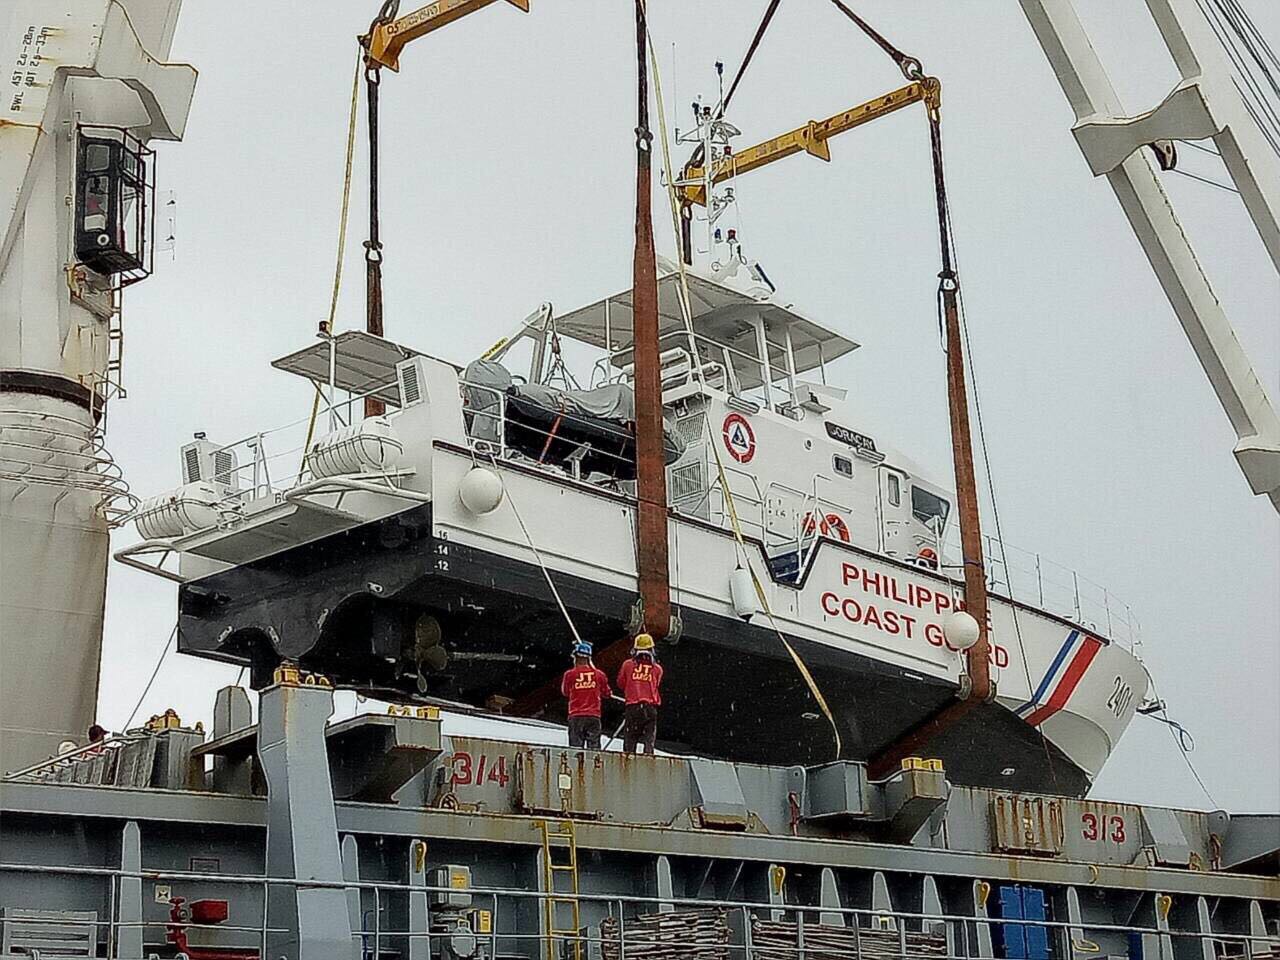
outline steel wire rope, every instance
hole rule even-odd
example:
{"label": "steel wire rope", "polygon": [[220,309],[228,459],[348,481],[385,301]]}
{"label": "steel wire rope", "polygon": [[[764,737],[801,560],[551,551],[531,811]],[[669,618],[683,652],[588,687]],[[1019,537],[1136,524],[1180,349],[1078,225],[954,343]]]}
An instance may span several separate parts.
{"label": "steel wire rope", "polygon": [[505,498],[509,504],[528,545],[574,638],[575,643],[581,643],[582,639],[553,580],[538,548],[531,535],[504,479],[498,468],[496,458],[492,452],[488,450],[488,457],[501,484]]}
{"label": "steel wire rope", "polygon": [[[1274,53],[1240,6],[1230,0],[1211,0],[1232,30],[1251,59],[1257,64],[1258,68],[1276,96],[1280,99],[1280,84],[1272,73],[1252,34],[1256,34],[1262,41],[1262,46],[1273,60]],[[1254,29],[1248,30],[1245,26],[1246,21]]]}
{"label": "steel wire rope", "polygon": [[[1276,69],[1280,71],[1280,58],[1252,19],[1239,0],[1225,0],[1228,6],[1234,10],[1253,36],[1258,46],[1267,56]],[[1218,3],[1224,0],[1217,0]]]}
{"label": "steel wire rope", "polygon": [[1139,709],[1138,713],[1162,723],[1167,726],[1182,757],[1193,777],[1212,806],[1216,809],[1221,809],[1190,758],[1190,754],[1195,746],[1194,739],[1183,725],[1169,717],[1167,706],[1159,695],[1154,676],[1143,666],[1149,681],[1155,706],[1145,714]]}
{"label": "steel wire rope", "polygon": [[1177,174],[1205,184],[1213,186],[1225,191],[1239,194],[1239,190],[1235,188],[1211,179],[1195,174],[1175,168],[1168,171]]}
{"label": "steel wire rope", "polygon": [[[932,112],[929,117],[931,146],[943,263],[942,283],[947,283],[947,273],[955,285],[958,319],[969,382],[972,387],[975,422],[984,468],[1001,562],[1007,572],[1009,567],[995,489],[980,400],[980,392],[967,321],[963,284],[959,283],[960,269],[959,258],[954,232],[954,222],[945,183],[940,116]],[[1029,694],[1034,698],[1035,685],[1032,680],[1017,605],[1012,602],[1012,583],[1010,579],[1009,588],[1014,630]],[[1040,738],[1055,791],[1059,789],[1056,768],[1050,752],[1047,734],[1037,725],[1036,730]],[[942,285],[938,292],[939,324],[942,329]]]}
{"label": "steel wire rope", "polygon": [[124,731],[129,728],[153,685],[175,639],[178,631],[178,622],[175,622],[151,674],[143,690],[124,724]]}
{"label": "steel wire rope", "polygon": [[[1241,79],[1244,79],[1252,94],[1266,110],[1273,129],[1280,129],[1280,120],[1270,105],[1246,59],[1232,35],[1236,32],[1219,7],[1210,0],[1196,0],[1197,6]],[[1264,71],[1270,85],[1274,79],[1268,71]],[[1245,91],[1240,91],[1243,98]]]}
{"label": "steel wire rope", "polygon": [[[1223,24],[1216,7],[1210,6],[1206,0],[1196,0],[1196,4],[1234,67],[1239,78],[1231,78],[1245,106],[1273,150],[1280,156],[1280,117],[1262,91],[1239,50],[1228,34],[1230,28]],[[1250,102],[1250,98],[1241,87],[1240,80],[1244,81],[1256,104]],[[1259,116],[1259,108],[1264,116]]]}
{"label": "steel wire rope", "polygon": [[[727,92],[717,106],[716,119],[723,117],[773,18],[780,4],[780,0],[770,0],[768,5]],[[704,147],[700,142],[694,150],[685,167],[699,164],[704,156]],[[651,55],[653,44],[651,35],[646,34]],[[659,97],[659,108],[661,113],[661,101]]]}
{"label": "steel wire rope", "polygon": [[[780,629],[759,577],[747,553],[734,498],[726,477],[722,459],[713,436],[709,436],[709,444],[715,457],[718,478],[729,514],[737,554],[750,574],[757,598],[771,626],[830,725],[835,743],[835,755],[838,760],[843,751],[839,728],[831,708],[807,665]],[[654,92],[658,114],[664,171],[674,231],[678,242],[680,235],[679,203],[676,194],[658,62],[651,34],[645,32],[654,80]],[[682,256],[676,257],[679,280],[678,297],[683,321],[694,352],[691,358],[691,366],[699,382],[703,381],[701,366],[698,357],[690,304],[686,266]],[[771,5],[770,12],[777,7],[776,2]],[[646,0],[637,0],[643,7]]]}
{"label": "steel wire rope", "polygon": [[[334,278],[331,294],[327,325],[328,332],[332,337],[342,279],[349,214],[352,174],[358,110],[359,84],[363,56],[358,53],[353,77],[348,122],[343,191]],[[301,482],[307,463],[307,455],[313,438],[320,405],[321,393],[319,386],[313,382],[315,390],[297,481]]]}

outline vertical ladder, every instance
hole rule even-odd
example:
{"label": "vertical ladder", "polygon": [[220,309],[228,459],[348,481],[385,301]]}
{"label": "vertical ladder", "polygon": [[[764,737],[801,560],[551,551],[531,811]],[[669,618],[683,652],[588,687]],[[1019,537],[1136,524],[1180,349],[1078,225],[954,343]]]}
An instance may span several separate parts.
{"label": "vertical ladder", "polygon": [[[543,877],[546,945],[545,950],[546,960],[562,960],[557,948],[557,941],[567,937],[572,947],[570,954],[571,960],[582,960],[583,953],[580,932],[579,882],[577,850],[573,822],[568,820],[554,821],[543,820],[538,822],[542,833]],[[569,920],[569,926],[561,926],[561,918]]]}

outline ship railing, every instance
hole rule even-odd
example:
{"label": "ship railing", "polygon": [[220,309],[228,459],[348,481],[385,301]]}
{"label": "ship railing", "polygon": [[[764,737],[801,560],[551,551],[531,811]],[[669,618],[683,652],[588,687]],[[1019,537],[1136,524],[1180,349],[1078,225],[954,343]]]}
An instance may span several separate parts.
{"label": "ship railing", "polygon": [[[386,387],[387,383],[376,383],[364,392],[353,393],[345,400],[330,407],[322,400],[316,412],[214,447],[213,461],[226,463],[214,476],[205,478],[219,485],[221,496],[219,508],[224,525],[232,525],[242,519],[246,505],[265,498],[282,501],[298,494],[305,485],[335,478],[317,478],[311,473],[307,456],[312,445],[331,430],[346,426],[359,420],[365,397],[376,396]],[[392,486],[400,475],[396,470],[387,470],[369,477]]]}
{"label": "ship railing", "polygon": [[[1010,599],[1062,617],[1095,632],[1137,654],[1142,650],[1141,625],[1131,607],[1102,585],[1081,575],[1074,569],[1046,558],[1041,554],[1006,543],[993,536],[984,535],[983,544],[989,590]],[[963,568],[956,560],[961,556],[958,529],[952,524],[936,550],[944,559],[944,569],[954,574]]]}
{"label": "ship railing", "polygon": [[9,782],[36,782],[57,780],[60,772],[73,769],[86,761],[121,750],[130,744],[145,738],[146,734],[141,732],[109,735],[103,739],[66,751],[23,768],[3,774],[0,781]]}
{"label": "ship railing", "polygon": [[361,417],[365,398],[378,395],[389,383],[374,383],[366,391],[351,393],[343,402],[327,404],[322,397],[315,412],[264,431],[258,431],[219,446],[215,454],[225,454],[232,465],[214,479],[229,486],[225,501],[227,519],[234,519],[244,504],[268,497],[281,498],[303,483],[315,480],[308,463],[309,448],[325,434],[358,421]]}
{"label": "ship railing", "polygon": [[[747,900],[538,891],[489,885],[455,886],[361,880],[331,881],[189,871],[162,871],[0,862],[0,888],[9,902],[15,889],[37,889],[39,875],[59,878],[59,911],[28,910],[6,901],[3,924],[16,914],[24,927],[65,928],[75,922],[92,928],[89,958],[99,958],[98,930],[105,931],[104,960],[142,960],[163,937],[196,931],[225,939],[227,934],[251,934],[254,945],[207,947],[220,957],[270,957],[273,935],[297,940],[300,930],[270,924],[272,891],[285,891],[291,900],[309,891],[341,891],[361,919],[351,930],[353,956],[374,960],[390,955],[408,955],[410,946],[424,948],[423,956],[446,955],[440,948],[458,934],[457,919],[488,912],[487,923],[471,930],[486,959],[515,956],[546,960],[668,960],[672,958],[766,960],[975,960],[992,957],[992,937],[1027,939],[1032,931],[1042,932],[1052,958],[1095,958],[1128,954],[1132,938],[1143,938],[1156,958],[1193,955],[1229,960],[1279,960],[1280,931],[1237,933],[1101,922],[1086,917],[1064,920],[993,917],[939,910],[910,911],[884,906],[866,908]],[[253,895],[250,922],[199,923],[188,919],[139,917],[150,900],[139,887],[152,882],[155,894],[212,896],[210,891],[243,890]],[[540,927],[538,919],[558,905],[572,908],[584,920],[576,931]],[[465,908],[432,906],[432,898],[447,900],[462,894],[472,899]],[[382,923],[386,915],[411,916],[408,930]],[[144,947],[137,956],[121,951],[124,934]],[[712,921],[691,935],[695,914]],[[75,877],[83,881],[82,889],[65,882]],[[419,898],[416,916],[410,898]],[[108,917],[96,919],[105,904]]]}
{"label": "ship railing", "polygon": [[[796,374],[786,345],[769,342],[766,348],[769,352],[768,362],[757,353],[732,346],[703,334],[675,328],[659,337],[659,354],[677,361],[664,363],[662,374],[662,389],[670,390],[688,383],[701,383],[766,409],[781,409],[796,402]],[[619,382],[630,382],[633,368],[630,363],[614,366],[614,357],[632,353],[630,344],[623,350],[614,352],[598,361],[591,371],[591,385]],[[740,384],[749,376],[760,382],[747,389]],[[693,359],[698,357],[696,369]]]}

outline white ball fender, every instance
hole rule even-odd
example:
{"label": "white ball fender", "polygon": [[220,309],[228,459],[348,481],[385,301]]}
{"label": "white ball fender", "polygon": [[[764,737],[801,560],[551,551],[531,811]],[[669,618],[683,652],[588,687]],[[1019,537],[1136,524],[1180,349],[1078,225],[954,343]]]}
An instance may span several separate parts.
{"label": "white ball fender", "polygon": [[944,637],[950,645],[962,651],[972,648],[978,641],[980,634],[979,625],[975,618],[965,611],[956,611],[951,613],[943,620],[942,627]]}
{"label": "white ball fender", "polygon": [[465,508],[470,512],[477,515],[484,515],[492,512],[501,504],[504,494],[502,480],[495,471],[484,467],[473,467],[462,479],[458,488],[459,499]]}

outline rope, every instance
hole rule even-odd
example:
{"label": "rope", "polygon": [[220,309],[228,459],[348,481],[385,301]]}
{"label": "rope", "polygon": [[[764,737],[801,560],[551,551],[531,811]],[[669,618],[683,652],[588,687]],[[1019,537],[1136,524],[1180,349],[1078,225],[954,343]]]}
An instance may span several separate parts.
{"label": "rope", "polygon": [[[329,333],[333,334],[342,278],[348,224],[359,93],[359,84],[362,56],[358,55],[352,83],[345,159],[344,180],[334,278],[327,321]],[[298,477],[300,483],[306,468],[307,455],[314,437],[314,431],[320,407],[321,393],[316,385]]]}
{"label": "rope", "polygon": [[495,456],[490,452],[488,456],[503,488],[505,498],[510,505],[527,544],[530,548],[558,606],[573,636],[575,643],[581,643],[582,639],[567,609],[544,561],[541,554],[533,540],[525,523],[506,484],[505,479],[499,470]]}
{"label": "rope", "polygon": [[178,624],[176,621],[156,663],[150,677],[124,725],[125,731],[129,728],[148,694],[175,639],[178,631]]}
{"label": "rope", "polygon": [[[830,725],[835,743],[835,754],[838,759],[842,752],[842,742],[835,717],[810,670],[778,626],[761,581],[749,559],[732,492],[728,483],[719,449],[713,438],[710,445],[715,457],[718,478],[729,514],[737,551],[751,577],[759,603],[777,637],[791,659]],[[670,147],[657,57],[651,35],[648,40],[661,138],[665,177],[673,224],[678,239],[680,235],[680,215],[670,154]],[[691,359],[695,374],[701,382],[702,374],[697,352],[692,320],[686,267],[683,258],[677,257],[677,266],[680,283],[679,298],[682,316],[693,352]]]}
{"label": "rope", "polygon": [[1187,177],[1205,184],[1213,186],[1225,191],[1239,194],[1239,191],[1232,187],[1214,180],[1191,173],[1174,167],[1170,172]]}
{"label": "rope", "polygon": [[853,22],[896,63],[908,81],[918,81],[924,79],[924,72],[919,60],[904,53],[896,48],[883,36],[855,13],[841,0],[831,0],[834,5]]}
{"label": "rope", "polygon": [[[1157,705],[1145,713],[1139,708],[1138,713],[1166,724],[1190,772],[1213,808],[1220,809],[1219,805],[1209,790],[1190,758],[1190,752],[1195,748],[1194,740],[1186,729],[1179,723],[1170,718],[1165,703],[1159,696],[1154,677],[1148,670],[1147,675]],[[1155,716],[1158,712],[1162,716]]]}
{"label": "rope", "polygon": [[[780,4],[780,0],[770,0],[769,4],[727,92],[717,108],[717,119],[723,117],[747,69],[751,62],[770,23]],[[704,145],[700,143],[695,149],[686,166],[698,166],[704,157]],[[649,36],[649,45],[652,50],[652,38]],[[661,100],[658,107],[661,113]],[[655,87],[656,85],[656,66],[655,68]]]}

